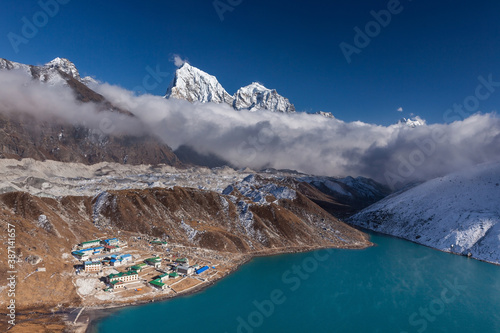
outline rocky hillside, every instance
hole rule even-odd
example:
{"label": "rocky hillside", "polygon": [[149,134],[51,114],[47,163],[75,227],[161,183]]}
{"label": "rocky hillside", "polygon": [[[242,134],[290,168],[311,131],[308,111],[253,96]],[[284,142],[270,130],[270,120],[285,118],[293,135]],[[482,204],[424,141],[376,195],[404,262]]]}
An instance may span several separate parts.
{"label": "rocky hillside", "polygon": [[334,218],[301,194],[278,182],[259,181],[252,175],[241,182],[229,186],[222,194],[189,188],[156,189],[104,192],[92,200],[94,209],[92,217],[95,225],[102,230],[110,228],[162,237],[184,245],[197,246],[219,251],[247,253],[276,248],[316,246],[359,247],[366,245],[366,239],[363,234]]}
{"label": "rocky hillside", "polygon": [[[7,223],[15,223],[19,279],[24,281],[19,288],[18,297],[20,310],[29,306],[32,311],[38,307],[46,309],[79,303],[79,297],[70,283],[73,270],[69,256],[72,247],[83,240],[114,235],[127,239],[132,236],[158,237],[167,239],[170,243],[219,251],[223,253],[244,254],[285,252],[291,250],[319,247],[362,248],[370,245],[366,235],[336,219],[301,194],[279,182],[258,181],[253,175],[228,187],[222,194],[211,191],[180,187],[169,189],[156,188],[136,190],[106,191],[94,197],[83,196],[79,197],[42,198],[23,192],[11,192],[0,195],[0,218],[2,231],[0,238],[3,244],[7,241]],[[6,267],[3,261],[0,278],[6,281]],[[35,272],[38,267],[45,267],[47,272]],[[6,256],[6,247],[1,247],[0,255]],[[50,280],[51,288],[40,288]]]}
{"label": "rocky hillside", "polygon": [[500,163],[482,165],[454,174],[428,181],[415,187],[391,195],[353,216],[348,222],[359,226],[406,239],[444,251],[464,255],[468,255],[474,258],[494,263],[500,264]]}

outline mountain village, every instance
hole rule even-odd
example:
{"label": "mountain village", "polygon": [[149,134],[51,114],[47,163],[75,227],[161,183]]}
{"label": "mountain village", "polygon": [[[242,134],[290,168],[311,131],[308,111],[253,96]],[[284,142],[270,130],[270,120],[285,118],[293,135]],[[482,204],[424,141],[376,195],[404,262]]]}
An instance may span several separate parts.
{"label": "mountain village", "polygon": [[[217,259],[208,260],[196,249],[183,249],[192,254],[189,258],[181,255],[183,246],[169,245],[166,241],[158,239],[147,239],[143,236],[132,237],[132,246],[127,242],[114,237],[110,238],[88,240],[76,245],[71,253],[73,259],[77,286],[80,286],[80,297],[93,295],[100,299],[126,299],[130,297],[138,298],[142,295],[159,292],[163,295],[174,294],[187,291],[212,280],[225,273],[224,263]],[[111,297],[105,296],[104,293],[112,293]],[[89,284],[93,290],[88,289]],[[86,286],[81,284],[85,281]]]}

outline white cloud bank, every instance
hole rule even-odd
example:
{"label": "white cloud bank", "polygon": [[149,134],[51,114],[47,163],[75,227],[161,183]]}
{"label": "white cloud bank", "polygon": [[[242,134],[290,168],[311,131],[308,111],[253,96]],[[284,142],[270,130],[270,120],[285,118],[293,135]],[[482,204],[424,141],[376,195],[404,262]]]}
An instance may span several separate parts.
{"label": "white cloud bank", "polygon": [[[97,90],[116,106],[131,111],[144,123],[138,127],[137,120],[110,115],[119,132],[135,134],[142,132],[154,133],[174,149],[182,145],[190,146],[200,153],[213,153],[238,167],[292,169],[311,174],[334,176],[365,176],[396,187],[412,181],[429,179],[484,162],[500,161],[500,119],[494,114],[475,114],[466,119],[447,124],[426,125],[412,128],[402,125],[382,126],[357,122],[347,123],[337,119],[302,113],[282,114],[265,111],[255,112],[237,111],[225,105],[191,103],[179,100],[166,100],[160,97],[148,95],[136,96],[131,92],[115,86],[103,84]],[[56,116],[73,123],[84,121],[91,124],[99,124],[103,114],[95,110],[95,106],[76,102],[70,90],[45,86],[38,84],[6,79],[3,71],[0,75],[0,111],[11,110],[27,112],[40,117]]]}
{"label": "white cloud bank", "polygon": [[264,111],[257,112],[235,111],[227,105],[207,104],[193,104],[179,100],[168,100],[153,96],[134,97],[130,92],[108,85],[101,85],[100,92],[113,102],[124,108],[129,109],[146,123],[168,144],[175,149],[181,145],[188,145],[201,153],[213,153],[239,167],[292,169],[311,174],[335,176],[358,175],[370,177],[395,187],[417,180],[426,180],[484,162],[500,161],[500,119],[493,114],[475,114],[466,119],[449,124],[426,125],[413,128],[402,125],[382,126],[357,122],[347,123],[337,119],[303,113],[283,114]]}
{"label": "white cloud bank", "polygon": [[84,126],[88,128],[108,134],[122,134],[139,135],[145,132],[144,124],[138,119],[115,112],[108,111],[104,106],[91,103],[82,103],[77,101],[73,92],[69,87],[61,84],[52,85],[48,84],[42,84],[38,81],[33,79],[24,72],[15,70],[10,71],[0,70],[0,114],[19,117],[27,114],[43,121],[61,122]]}

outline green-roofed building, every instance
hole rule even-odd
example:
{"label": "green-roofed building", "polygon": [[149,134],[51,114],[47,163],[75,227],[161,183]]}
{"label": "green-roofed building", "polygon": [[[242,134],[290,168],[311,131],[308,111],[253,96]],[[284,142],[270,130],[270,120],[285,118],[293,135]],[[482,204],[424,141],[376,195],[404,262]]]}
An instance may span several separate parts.
{"label": "green-roofed building", "polygon": [[83,241],[80,245],[81,248],[89,248],[95,246],[100,245],[101,240],[99,239],[95,239],[97,240],[93,240],[84,242]]}
{"label": "green-roofed building", "polygon": [[108,281],[111,285],[114,281],[125,282],[134,281],[138,280],[138,272],[134,270],[132,270],[125,272],[121,272],[117,274],[111,274],[107,277]]}
{"label": "green-roofed building", "polygon": [[139,263],[139,264],[129,267],[128,270],[130,271],[134,270],[133,271],[141,272],[144,268],[148,266],[146,263]]}
{"label": "green-roofed building", "polygon": [[155,279],[149,282],[151,285],[159,289],[165,290],[168,286],[164,283],[158,278],[159,279]]}
{"label": "green-roofed building", "polygon": [[110,287],[111,285],[110,289],[116,290],[114,289],[124,288],[125,286],[124,282],[120,281],[114,281],[110,282]]}
{"label": "green-roofed building", "polygon": [[174,278],[174,279],[178,277],[180,275],[176,272],[171,272],[173,273],[169,273],[169,278]]}
{"label": "green-roofed building", "polygon": [[159,274],[158,279],[162,280],[160,281],[162,282],[167,279],[169,278],[169,274],[167,273],[165,273],[160,275]]}
{"label": "green-roofed building", "polygon": [[155,240],[153,241],[151,241],[150,244],[157,245],[166,246],[169,244],[165,241]]}
{"label": "green-roofed building", "polygon": [[159,257],[153,257],[145,260],[145,261],[148,265],[153,266],[156,268],[158,268],[162,265],[161,264],[162,259]]}
{"label": "green-roofed building", "polygon": [[161,260],[161,257],[153,257],[151,258],[145,259],[146,262],[161,262],[162,258]]}
{"label": "green-roofed building", "polygon": [[186,258],[178,258],[174,261],[177,263],[181,263],[184,264],[189,265],[189,260]]}

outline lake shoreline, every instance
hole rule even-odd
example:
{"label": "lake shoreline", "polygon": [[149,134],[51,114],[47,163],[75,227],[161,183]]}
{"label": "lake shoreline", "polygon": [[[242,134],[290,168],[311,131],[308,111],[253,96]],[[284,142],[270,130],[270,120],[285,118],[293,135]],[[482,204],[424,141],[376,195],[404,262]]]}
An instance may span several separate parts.
{"label": "lake shoreline", "polygon": [[500,266],[500,263],[489,261],[459,253],[448,251],[441,249],[409,239],[378,231],[370,229],[346,222],[345,223],[367,234],[384,235],[382,236],[390,237],[411,242],[411,243],[435,250],[440,252],[449,254],[474,260],[497,266]]}
{"label": "lake shoreline", "polygon": [[[266,257],[288,254],[313,252],[314,251],[325,249],[333,249],[362,250],[376,245],[370,242],[368,237],[366,246],[360,246],[340,248],[324,246],[315,246],[281,249],[278,251],[271,251],[267,250],[250,254],[244,255],[241,259],[236,261],[235,265],[228,273],[213,280],[195,287],[185,292],[171,295],[165,295],[153,300],[138,301],[130,304],[121,304],[113,306],[99,306],[88,308],[82,316],[82,318],[87,318],[86,328],[83,331],[75,327],[78,330],[74,333],[97,333],[97,326],[99,321],[104,318],[123,308],[128,307],[140,306],[154,302],[161,302],[180,297],[192,295],[200,292],[214,285],[223,279],[237,272],[241,267],[255,258]],[[75,326],[71,323],[73,322],[66,321],[69,327]]]}

